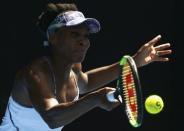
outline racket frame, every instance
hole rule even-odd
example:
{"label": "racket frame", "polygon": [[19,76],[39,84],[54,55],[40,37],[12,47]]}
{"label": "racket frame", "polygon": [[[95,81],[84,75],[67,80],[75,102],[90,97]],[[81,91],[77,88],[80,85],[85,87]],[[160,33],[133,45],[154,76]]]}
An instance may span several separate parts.
{"label": "racket frame", "polygon": [[[141,126],[143,117],[143,112],[142,95],[141,86],[140,82],[137,68],[135,63],[132,57],[127,55],[125,55],[120,61],[120,69],[121,69],[119,77],[117,81],[117,85],[116,90],[118,93],[114,93],[119,95],[123,98],[124,102],[124,105],[123,103],[121,104],[125,109],[127,116],[129,120],[129,122],[133,127],[137,127]],[[126,98],[124,94],[125,94],[124,89],[123,91],[124,86],[123,88],[123,83],[122,76],[123,68],[128,61],[128,63],[131,69],[135,85],[136,98],[137,108],[137,119],[132,118],[133,116],[133,115],[130,108],[126,103],[125,100]],[[115,96],[118,100],[119,98],[119,96],[118,98],[116,94]],[[120,99],[119,101],[121,102]]]}

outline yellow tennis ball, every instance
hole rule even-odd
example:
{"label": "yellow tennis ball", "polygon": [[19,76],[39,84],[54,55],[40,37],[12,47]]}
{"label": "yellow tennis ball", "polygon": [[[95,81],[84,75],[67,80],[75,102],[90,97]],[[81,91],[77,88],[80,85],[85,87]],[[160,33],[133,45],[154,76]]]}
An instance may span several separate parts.
{"label": "yellow tennis ball", "polygon": [[164,103],[161,97],[157,95],[150,95],[150,96],[146,98],[145,105],[146,111],[151,114],[157,114],[161,112],[164,106]]}

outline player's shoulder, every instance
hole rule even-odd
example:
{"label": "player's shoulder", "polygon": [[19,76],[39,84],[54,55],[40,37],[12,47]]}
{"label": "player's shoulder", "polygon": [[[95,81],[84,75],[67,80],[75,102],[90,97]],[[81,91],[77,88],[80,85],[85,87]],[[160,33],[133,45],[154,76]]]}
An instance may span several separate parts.
{"label": "player's shoulder", "polygon": [[27,73],[31,71],[36,72],[44,72],[49,69],[47,69],[48,67],[47,58],[44,56],[40,57],[39,57],[31,60],[22,70],[23,72],[27,72]]}

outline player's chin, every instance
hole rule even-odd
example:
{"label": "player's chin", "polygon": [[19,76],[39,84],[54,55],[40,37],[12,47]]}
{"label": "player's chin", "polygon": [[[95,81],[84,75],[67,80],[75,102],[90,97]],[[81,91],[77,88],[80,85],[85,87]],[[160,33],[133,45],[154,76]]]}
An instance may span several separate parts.
{"label": "player's chin", "polygon": [[74,59],[78,61],[77,62],[83,61],[86,55],[86,51],[77,51],[72,54]]}
{"label": "player's chin", "polygon": [[77,55],[79,56],[75,56],[75,59],[74,57],[73,62],[77,63],[82,62],[84,61],[85,57],[85,55]]}

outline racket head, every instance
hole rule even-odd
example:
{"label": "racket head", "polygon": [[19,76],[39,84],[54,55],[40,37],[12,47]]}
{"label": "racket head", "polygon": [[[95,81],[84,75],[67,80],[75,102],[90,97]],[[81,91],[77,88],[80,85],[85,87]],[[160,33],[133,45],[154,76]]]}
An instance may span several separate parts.
{"label": "racket head", "polygon": [[117,89],[118,95],[117,99],[123,104],[121,104],[125,109],[125,111],[128,118],[129,122],[133,127],[137,127],[141,126],[143,117],[143,110],[142,95],[141,86],[137,69],[136,65],[132,57],[127,55],[121,59],[120,64],[121,70],[120,75],[117,81]]}

